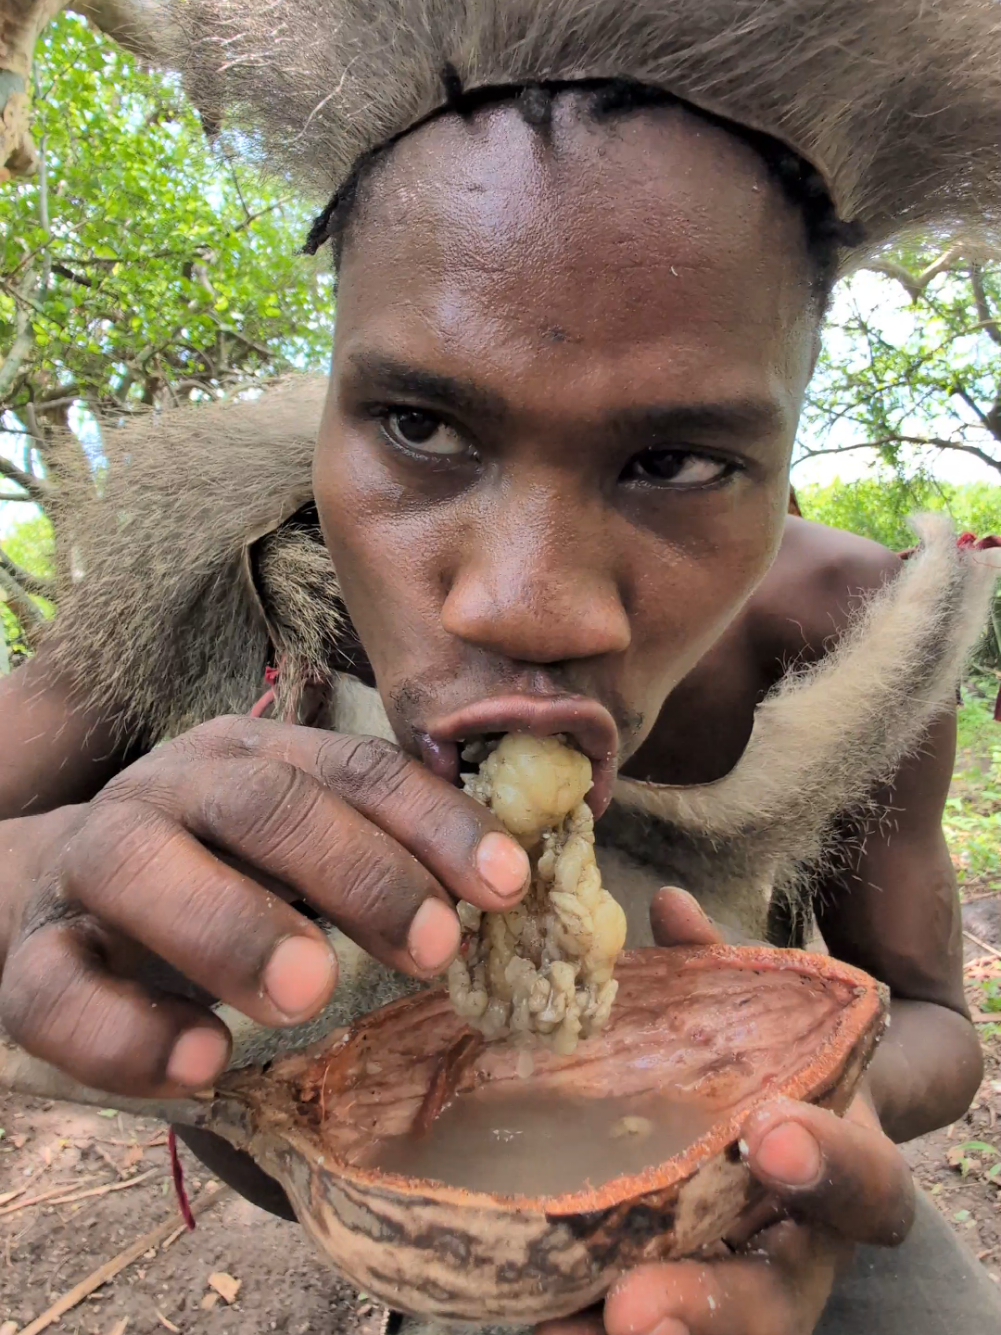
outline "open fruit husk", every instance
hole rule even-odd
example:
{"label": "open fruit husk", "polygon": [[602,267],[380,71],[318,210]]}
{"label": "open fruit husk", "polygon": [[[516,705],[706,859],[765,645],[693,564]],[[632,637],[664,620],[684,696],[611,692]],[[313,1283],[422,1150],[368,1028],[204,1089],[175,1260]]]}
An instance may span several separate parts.
{"label": "open fruit husk", "polygon": [[[737,1144],[747,1114],[765,1099],[784,1095],[844,1112],[885,1026],[885,991],[866,974],[823,956],[763,948],[708,947],[642,950],[624,953],[617,969],[620,989],[610,1024],[569,1057],[537,1049],[530,1076],[516,1047],[474,1043],[442,990],[424,992],[386,1006],[316,1048],[226,1077],[208,1122],[283,1184],[305,1229],[345,1277],[397,1310],[455,1323],[531,1323],[572,1313],[600,1298],[620,1272],[639,1263],[691,1255],[728,1235],[744,1213],[760,1205],[760,1191],[740,1160]],[[407,1134],[441,1095],[484,1089],[601,1100],[636,1093],[686,1101],[710,1127],[675,1157],[624,1176],[548,1198],[477,1191],[369,1167],[372,1145]]]}

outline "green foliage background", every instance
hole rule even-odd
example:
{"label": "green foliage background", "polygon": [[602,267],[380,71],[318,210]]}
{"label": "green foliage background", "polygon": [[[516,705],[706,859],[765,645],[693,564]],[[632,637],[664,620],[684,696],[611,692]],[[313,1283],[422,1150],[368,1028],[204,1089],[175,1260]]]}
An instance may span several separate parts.
{"label": "green foliage background", "polygon": [[913,545],[916,537],[908,521],[910,516],[925,511],[946,512],[953,518],[958,531],[972,531],[979,537],[991,533],[1001,535],[1001,486],[988,483],[957,485],[944,483],[926,475],[907,478],[885,472],[847,483],[837,480],[827,486],[811,486],[796,490],[804,517],[838,528],[846,529],[879,542],[892,550],[903,550]]}
{"label": "green foliage background", "polygon": [[44,156],[45,174],[13,183],[0,193],[0,348],[9,349],[25,316],[30,320],[31,352],[5,407],[72,394],[92,407],[149,403],[166,388],[186,395],[189,379],[217,385],[237,366],[243,379],[269,375],[294,366],[320,366],[329,355],[333,308],[330,267],[299,255],[312,210],[284,182],[264,179],[208,142],[197,114],[172,77],[149,71],[73,13],[64,13],[47,28],[36,50],[33,134]]}

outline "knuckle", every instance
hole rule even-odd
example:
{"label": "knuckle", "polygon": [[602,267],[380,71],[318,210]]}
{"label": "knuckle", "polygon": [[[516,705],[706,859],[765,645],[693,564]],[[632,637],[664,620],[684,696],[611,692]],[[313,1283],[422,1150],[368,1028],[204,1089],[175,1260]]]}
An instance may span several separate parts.
{"label": "knuckle", "polygon": [[94,894],[99,894],[112,884],[130,883],[136,880],[149,860],[152,850],[162,842],[158,837],[164,818],[149,804],[136,800],[125,799],[92,804],[85,821],[63,850],[59,868],[61,881],[67,892],[81,897],[85,901]]}
{"label": "knuckle", "polygon": [[232,784],[205,792],[203,803],[207,823],[210,828],[228,830],[233,841],[267,852],[268,856],[281,860],[288,854],[292,856],[302,852],[304,844],[316,838],[319,827],[332,823],[316,820],[317,810],[325,797],[330,798],[312,777],[287,761],[253,759],[242,763],[234,773]]}
{"label": "knuckle", "polygon": [[234,714],[219,716],[195,727],[177,740],[190,749],[233,755],[245,754],[253,749],[260,733],[259,721],[242,715]]}
{"label": "knuckle", "polygon": [[234,833],[257,830],[260,824],[287,806],[301,787],[302,772],[289,762],[256,756],[220,768],[214,780],[206,783],[199,793],[198,801],[206,823],[213,828],[232,829]]}
{"label": "knuckle", "polygon": [[[397,793],[413,775],[416,764],[394,744],[377,737],[359,737],[326,744],[334,754],[339,774],[338,786],[349,799],[360,804],[383,802]],[[321,764],[327,758],[321,754]]]}
{"label": "knuckle", "polygon": [[345,899],[344,909],[356,923],[378,933],[396,945],[402,945],[411,921],[418,907],[433,887],[432,879],[415,859],[381,858],[375,848],[363,845],[360,841],[351,843],[340,850],[338,878],[342,886]]}

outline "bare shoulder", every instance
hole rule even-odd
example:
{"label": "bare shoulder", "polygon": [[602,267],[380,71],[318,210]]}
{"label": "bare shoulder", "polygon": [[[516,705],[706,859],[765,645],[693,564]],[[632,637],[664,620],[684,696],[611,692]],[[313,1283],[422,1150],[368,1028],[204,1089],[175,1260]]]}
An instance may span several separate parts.
{"label": "bare shoulder", "polygon": [[858,603],[897,577],[902,566],[900,557],[878,543],[848,532],[792,516],[788,517],[779,554],[771,570],[747,606],[750,629],[759,652],[770,659],[813,661],[832,648]]}

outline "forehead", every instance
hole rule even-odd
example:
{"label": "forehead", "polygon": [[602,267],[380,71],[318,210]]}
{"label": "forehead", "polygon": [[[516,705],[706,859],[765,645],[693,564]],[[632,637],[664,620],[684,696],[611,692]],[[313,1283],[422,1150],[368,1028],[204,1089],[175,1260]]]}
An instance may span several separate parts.
{"label": "forehead", "polygon": [[812,332],[811,275],[802,221],[750,146],[682,108],[664,107],[596,121],[576,98],[559,98],[550,127],[533,127],[512,104],[497,106],[468,119],[444,115],[402,140],[363,186],[342,259],[337,320],[337,360],[370,343],[393,356],[475,357],[485,373],[500,361],[537,369],[539,356],[599,394],[639,378],[713,377],[714,368],[753,378],[788,370],[803,357],[797,333]]}

